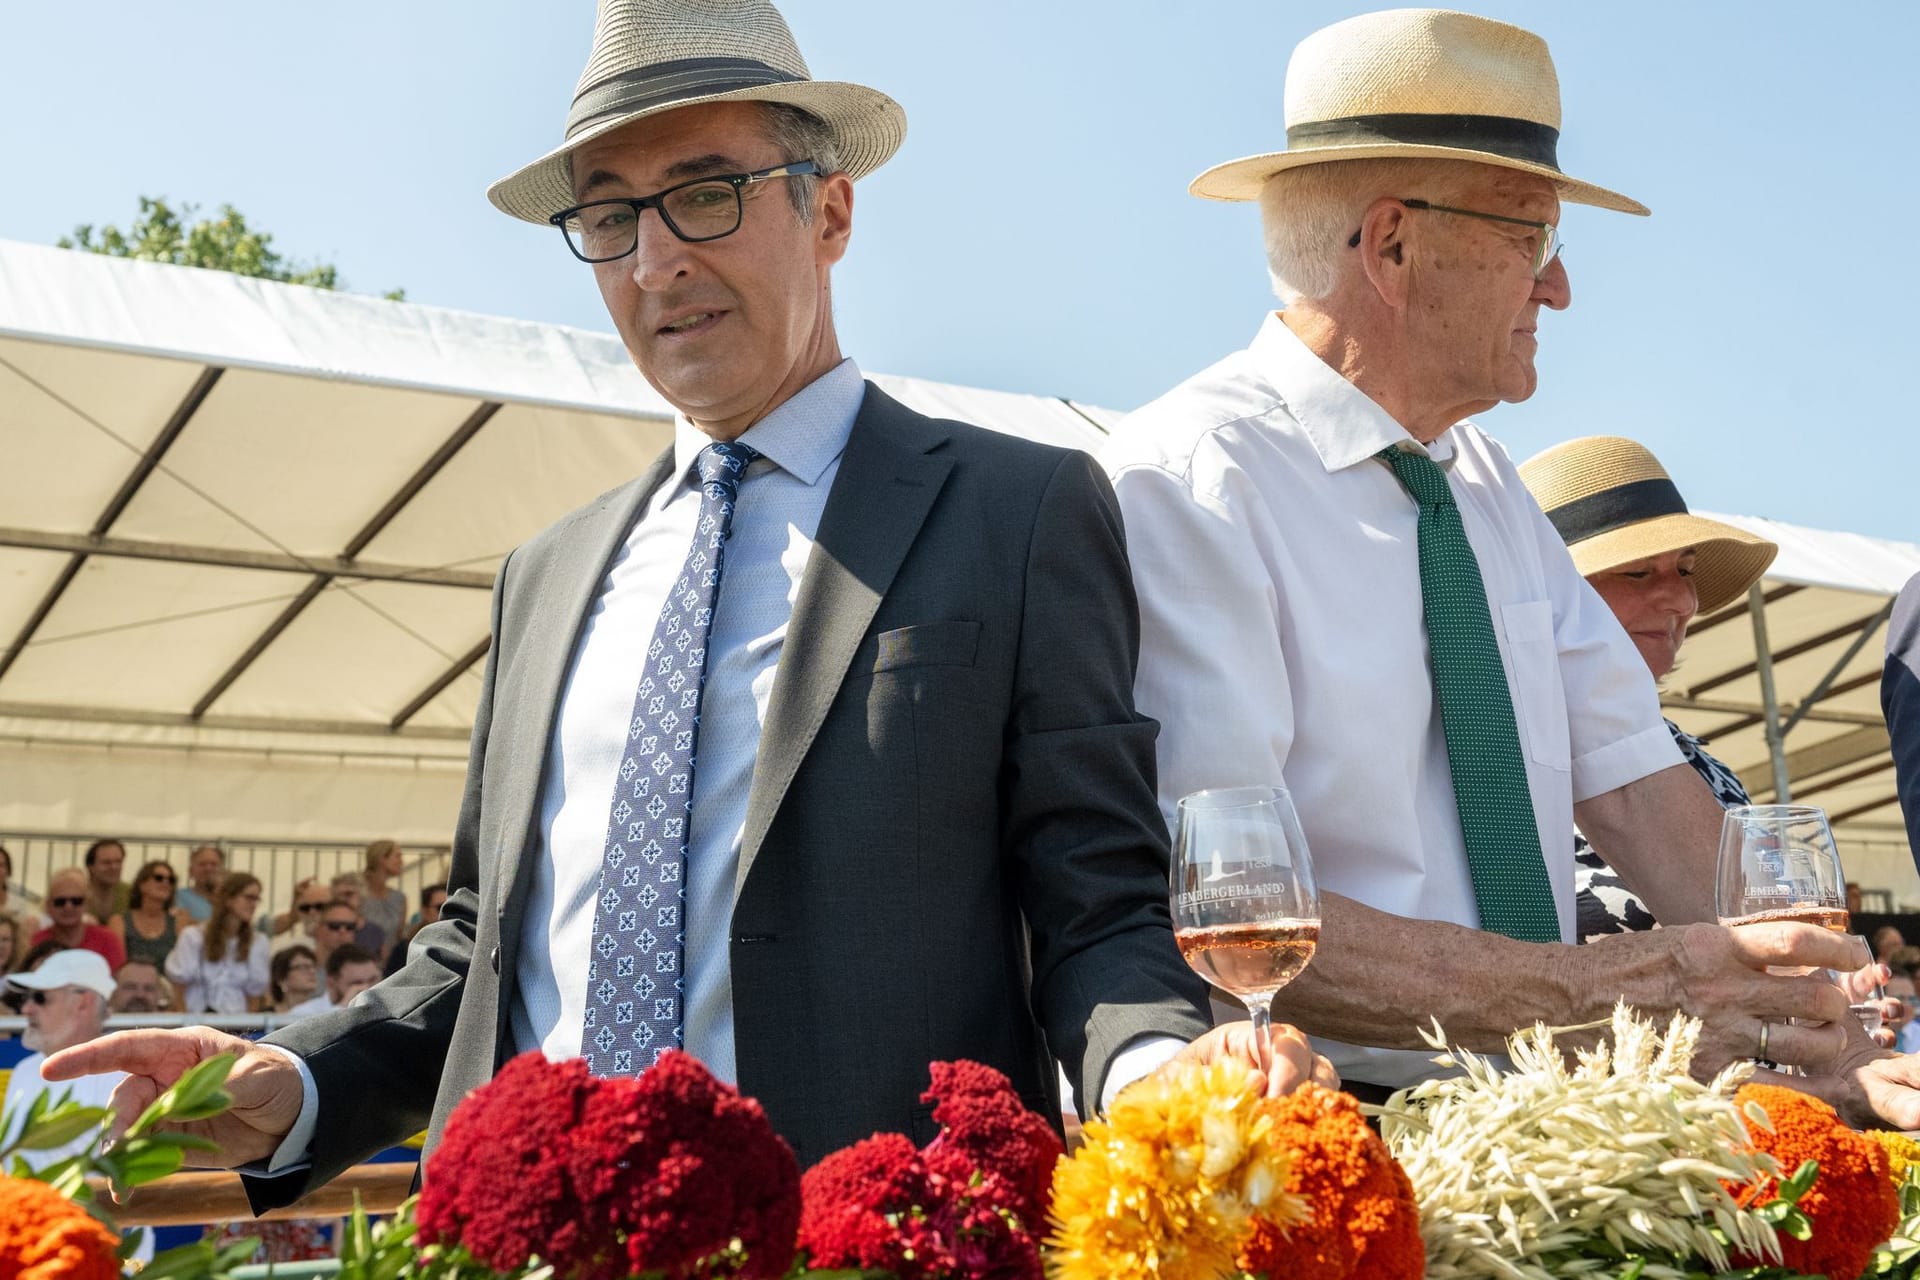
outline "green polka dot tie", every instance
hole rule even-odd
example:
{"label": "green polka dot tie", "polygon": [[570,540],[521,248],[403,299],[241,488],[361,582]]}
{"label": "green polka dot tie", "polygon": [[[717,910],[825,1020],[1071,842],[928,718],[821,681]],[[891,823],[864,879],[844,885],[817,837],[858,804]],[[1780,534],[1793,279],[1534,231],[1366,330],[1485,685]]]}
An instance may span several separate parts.
{"label": "green polka dot tie", "polygon": [[1480,571],[1444,471],[1425,453],[1390,446],[1378,453],[1418,505],[1418,559],[1433,681],[1440,711],[1458,813],[1482,927],[1523,941],[1554,942],[1561,940],[1556,908],[1544,862],[1511,697],[1500,656]]}

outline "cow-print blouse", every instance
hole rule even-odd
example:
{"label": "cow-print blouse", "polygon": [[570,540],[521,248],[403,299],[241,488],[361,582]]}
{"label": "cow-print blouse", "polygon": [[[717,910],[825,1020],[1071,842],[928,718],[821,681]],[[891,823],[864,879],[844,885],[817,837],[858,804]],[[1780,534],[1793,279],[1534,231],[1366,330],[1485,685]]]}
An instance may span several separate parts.
{"label": "cow-print blouse", "polygon": [[[1626,886],[1577,831],[1575,841],[1576,930],[1578,939],[1584,942],[1598,936],[1657,928],[1653,914]],[[1688,734],[1670,720],[1665,722],[1686,761],[1700,774],[1724,809],[1750,803],[1749,796],[1736,774],[1706,751],[1702,741]]]}

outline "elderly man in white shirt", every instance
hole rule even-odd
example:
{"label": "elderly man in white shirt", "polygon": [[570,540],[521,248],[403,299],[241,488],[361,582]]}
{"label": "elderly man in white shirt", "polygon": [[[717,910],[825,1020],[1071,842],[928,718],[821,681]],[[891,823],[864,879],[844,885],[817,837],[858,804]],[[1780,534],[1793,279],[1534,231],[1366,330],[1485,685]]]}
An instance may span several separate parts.
{"label": "elderly man in white shirt", "polygon": [[1701,1069],[1756,1055],[1846,1074],[1820,1084],[1857,1117],[1893,1107],[1904,1124],[1920,1123],[1920,1101],[1857,1035],[1839,989],[1820,980],[1768,977],[1769,963],[1851,968],[1865,961],[1846,940],[1807,925],[1672,928],[1575,949],[1569,829],[1575,819],[1668,924],[1711,921],[1719,807],[1673,748],[1643,663],[1522,485],[1505,451],[1464,417],[1533,394],[1537,320],[1571,301],[1555,227],[1562,199],[1644,214],[1629,198],[1564,177],[1554,163],[1559,93],[1544,43],[1527,31],[1468,15],[1407,9],[1351,19],[1310,36],[1293,55],[1286,91],[1289,150],[1216,167],[1193,184],[1202,197],[1261,200],[1271,267],[1286,310],[1268,317],[1252,343],[1127,419],[1104,452],[1124,513],[1144,624],[1137,703],[1161,722],[1159,787],[1170,822],[1179,796],[1201,788],[1285,781],[1298,806],[1326,898],[1318,957],[1276,1002],[1363,1095],[1406,1086],[1435,1072],[1418,1030],[1436,1016],[1454,1041],[1493,1052],[1517,1026],[1595,1022],[1621,997],[1653,1013],[1681,1009],[1705,1020]]}

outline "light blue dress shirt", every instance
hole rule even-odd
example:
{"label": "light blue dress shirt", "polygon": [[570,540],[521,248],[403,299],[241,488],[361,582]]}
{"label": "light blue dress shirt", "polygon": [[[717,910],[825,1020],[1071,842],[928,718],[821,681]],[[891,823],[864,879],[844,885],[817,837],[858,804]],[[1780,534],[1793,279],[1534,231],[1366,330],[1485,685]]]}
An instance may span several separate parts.
{"label": "light blue dress shirt", "polygon": [[[687,858],[685,1047],[723,1081],[736,1080],[729,944],[736,872],[756,754],[788,625],[822,513],[865,390],[855,362],[844,360],[751,427],[739,440],[760,452],[742,482],[709,640]],[[524,913],[510,1021],[517,1051],[539,1048],[555,1061],[580,1054],[590,940],[615,779],[645,655],[668,592],[683,568],[701,503],[692,463],[711,439],[682,418],[676,425],[673,474],[649,500],[594,598],[562,692],[542,784],[533,877]]]}

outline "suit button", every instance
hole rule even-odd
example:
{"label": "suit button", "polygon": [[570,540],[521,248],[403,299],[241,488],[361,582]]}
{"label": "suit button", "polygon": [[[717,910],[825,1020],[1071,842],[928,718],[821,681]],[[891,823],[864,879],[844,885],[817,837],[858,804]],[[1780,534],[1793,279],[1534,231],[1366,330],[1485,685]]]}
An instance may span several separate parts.
{"label": "suit button", "polygon": [[490,950],[489,961],[490,965],[493,972],[498,975],[500,971],[500,949],[497,944]]}

